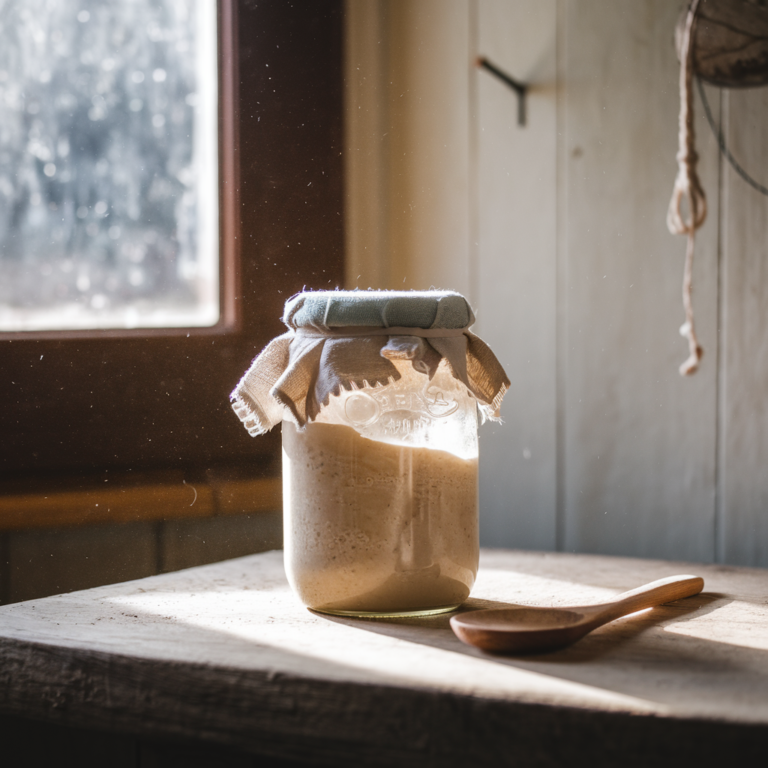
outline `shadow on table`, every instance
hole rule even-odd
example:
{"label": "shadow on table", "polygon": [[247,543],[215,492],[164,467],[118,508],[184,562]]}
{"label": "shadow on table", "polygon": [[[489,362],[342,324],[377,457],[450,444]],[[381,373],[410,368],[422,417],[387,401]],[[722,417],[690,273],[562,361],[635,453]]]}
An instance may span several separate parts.
{"label": "shadow on table", "polygon": [[659,701],[658,678],[667,675],[663,704],[676,680],[684,685],[684,675],[703,674],[716,683],[718,678],[728,676],[732,688],[735,676],[743,676],[746,683],[754,680],[753,674],[766,665],[768,654],[762,649],[694,636],[679,631],[687,620],[706,616],[733,602],[733,597],[713,592],[704,592],[699,595],[625,617],[597,629],[573,645],[557,651],[516,655],[490,654],[462,643],[450,629],[450,617],[455,614],[483,609],[524,607],[514,603],[470,598],[457,612],[428,617],[399,619],[360,619],[323,615],[325,620],[357,629],[484,659],[488,661],[652,701]]}
{"label": "shadow on table", "polygon": [[556,651],[543,653],[505,654],[486,653],[465,645],[455,636],[450,626],[450,618],[455,615],[481,610],[525,608],[530,606],[515,603],[471,597],[456,611],[432,616],[400,618],[353,618],[312,612],[320,618],[347,626],[405,640],[420,642],[446,649],[468,652],[493,660],[510,662],[526,660],[553,663],[596,660],[616,652],[642,634],[655,627],[687,617],[693,618],[703,616],[732,602],[732,598],[726,595],[706,592],[693,597],[626,616],[597,629],[570,647]]}

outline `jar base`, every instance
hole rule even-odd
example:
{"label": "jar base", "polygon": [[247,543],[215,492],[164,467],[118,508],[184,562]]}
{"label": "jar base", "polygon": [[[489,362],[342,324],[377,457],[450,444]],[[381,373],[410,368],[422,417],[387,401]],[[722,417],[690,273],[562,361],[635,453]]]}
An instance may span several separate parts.
{"label": "jar base", "polygon": [[426,609],[399,611],[372,611],[372,612],[356,610],[352,611],[336,610],[316,608],[308,608],[313,612],[323,614],[353,618],[366,618],[370,619],[383,618],[409,618],[433,616],[454,611],[460,607],[460,604]]}

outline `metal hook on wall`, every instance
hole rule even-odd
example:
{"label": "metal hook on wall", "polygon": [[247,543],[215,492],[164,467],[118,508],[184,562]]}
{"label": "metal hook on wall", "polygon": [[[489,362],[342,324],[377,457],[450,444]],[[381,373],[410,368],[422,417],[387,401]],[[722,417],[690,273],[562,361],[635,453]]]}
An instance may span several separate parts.
{"label": "metal hook on wall", "polygon": [[526,95],[528,86],[516,80],[492,63],[486,58],[481,56],[476,59],[476,67],[485,69],[501,80],[516,92],[518,99],[518,126],[526,126]]}

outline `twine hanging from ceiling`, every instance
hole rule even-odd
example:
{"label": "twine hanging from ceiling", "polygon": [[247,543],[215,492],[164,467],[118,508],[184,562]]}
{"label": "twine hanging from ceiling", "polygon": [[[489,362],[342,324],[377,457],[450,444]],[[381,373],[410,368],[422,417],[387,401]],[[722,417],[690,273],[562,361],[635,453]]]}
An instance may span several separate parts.
{"label": "twine hanging from ceiling", "polygon": [[[706,197],[696,171],[698,156],[695,150],[695,140],[693,106],[693,94],[692,37],[696,13],[700,0],[693,0],[688,9],[681,49],[679,139],[678,160],[678,171],[667,216],[667,225],[672,234],[687,234],[687,242],[682,293],[685,313],[685,322],[679,332],[688,339],[689,357],[680,367],[680,375],[690,375],[697,370],[703,351],[697,340],[695,329],[692,301],[692,270],[695,245],[695,232],[705,221],[707,212]],[[688,219],[684,215],[682,209],[683,200],[688,205]]]}
{"label": "twine hanging from ceiling", "polygon": [[[747,87],[768,84],[768,10],[765,0],[690,0],[676,28],[676,41],[681,65],[679,82],[680,96],[678,171],[667,216],[667,225],[672,234],[686,234],[687,240],[682,292],[685,320],[679,331],[688,340],[689,356],[679,368],[681,375],[692,375],[698,368],[703,352],[696,335],[692,302],[692,273],[696,231],[705,221],[707,212],[706,197],[696,170],[698,158],[695,148],[693,101],[693,78],[696,73],[700,78],[716,85],[730,87]],[[724,144],[718,135],[721,151]],[[687,210],[687,218],[683,211],[684,203]]]}

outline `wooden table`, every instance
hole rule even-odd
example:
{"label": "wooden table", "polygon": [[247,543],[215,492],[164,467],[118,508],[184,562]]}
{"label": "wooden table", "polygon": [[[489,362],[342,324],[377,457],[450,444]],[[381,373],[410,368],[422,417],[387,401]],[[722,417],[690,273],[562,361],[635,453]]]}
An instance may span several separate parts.
{"label": "wooden table", "polygon": [[145,740],[196,740],[239,755],[233,764],[268,765],[247,755],[260,755],[308,764],[343,766],[552,766],[765,765],[768,760],[768,571],[582,555],[484,551],[478,581],[466,609],[511,603],[560,605],[597,601],[645,582],[676,573],[698,573],[706,579],[704,594],[620,620],[595,632],[571,648],[546,655],[511,658],[489,656],[461,644],[450,631],[447,616],[406,620],[353,620],[312,614],[295,601],[284,578],[281,552],[272,552],[179,572],[0,608],[0,711],[8,715]]}

